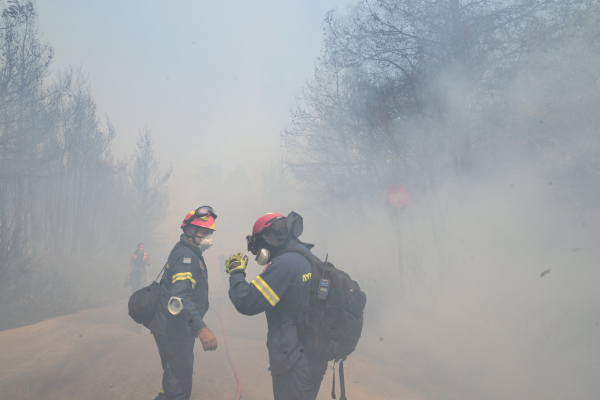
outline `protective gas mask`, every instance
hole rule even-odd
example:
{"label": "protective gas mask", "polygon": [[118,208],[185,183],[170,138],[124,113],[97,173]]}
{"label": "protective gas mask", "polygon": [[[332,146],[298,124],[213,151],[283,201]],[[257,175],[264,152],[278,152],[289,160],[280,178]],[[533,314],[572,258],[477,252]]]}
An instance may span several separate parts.
{"label": "protective gas mask", "polygon": [[270,253],[268,249],[262,248],[258,253],[255,260],[259,265],[263,266],[267,264],[269,260],[270,256]]}
{"label": "protective gas mask", "polygon": [[213,244],[212,238],[212,234],[207,236],[206,236],[201,239],[199,245],[198,245],[202,252],[203,252],[209,249]]}

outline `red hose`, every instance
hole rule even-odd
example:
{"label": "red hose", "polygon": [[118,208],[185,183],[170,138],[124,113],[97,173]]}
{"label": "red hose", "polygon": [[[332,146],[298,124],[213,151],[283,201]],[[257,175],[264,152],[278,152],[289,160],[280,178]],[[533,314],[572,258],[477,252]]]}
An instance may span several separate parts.
{"label": "red hose", "polygon": [[228,345],[225,328],[223,321],[219,314],[212,308],[210,308],[217,316],[221,322],[226,350],[227,356],[237,381],[238,385],[238,390],[236,400],[240,400],[241,390],[241,382],[235,367],[231,359],[229,351]]}

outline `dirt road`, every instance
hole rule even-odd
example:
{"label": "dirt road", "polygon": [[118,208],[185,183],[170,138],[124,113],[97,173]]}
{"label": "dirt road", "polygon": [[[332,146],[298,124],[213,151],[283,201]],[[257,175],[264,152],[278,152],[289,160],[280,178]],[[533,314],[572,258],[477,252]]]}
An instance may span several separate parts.
{"label": "dirt road", "polygon": [[[57,400],[61,399],[76,400],[88,399],[113,400],[153,399],[160,387],[162,372],[155,343],[148,330],[132,321],[127,314],[127,306],[125,300],[45,321],[34,325],[0,332],[0,400],[38,399]],[[263,317],[246,317],[238,315],[224,296],[211,296],[211,306],[220,313],[225,322],[231,354],[242,381],[242,399],[272,399],[266,346],[266,323]],[[348,400],[362,399],[377,400],[389,399],[426,400],[430,398],[415,389],[401,385],[398,381],[398,372],[381,367],[366,356],[356,353],[346,361],[346,383]],[[193,399],[234,400],[237,392],[236,380],[228,363],[220,323],[215,314],[210,311],[204,319],[218,337],[220,345],[216,352],[203,352],[200,343],[196,342]],[[330,367],[322,383],[319,400],[330,399],[332,372]]]}

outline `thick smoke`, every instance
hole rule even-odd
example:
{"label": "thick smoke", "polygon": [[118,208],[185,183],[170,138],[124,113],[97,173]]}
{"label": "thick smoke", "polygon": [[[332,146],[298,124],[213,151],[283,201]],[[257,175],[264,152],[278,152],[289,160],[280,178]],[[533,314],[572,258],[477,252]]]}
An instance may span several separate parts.
{"label": "thick smoke", "polygon": [[[598,314],[597,267],[599,177],[598,107],[600,103],[600,61],[598,50],[598,7],[597,3],[465,4],[455,2],[430,8],[426,2],[380,1],[360,2],[345,15],[329,14],[325,21],[326,36],[323,53],[294,118],[294,125],[283,135],[291,152],[287,165],[305,187],[306,231],[314,230],[317,254],[350,271],[369,295],[366,327],[361,349],[402,370],[400,378],[424,388],[431,384],[439,388],[441,398],[592,398],[597,392]],[[393,215],[388,215],[383,207],[385,188],[400,181],[412,193],[411,203],[401,214],[405,292],[401,293]]]}
{"label": "thick smoke", "polygon": [[[48,68],[52,52],[31,24],[30,45],[39,49],[29,92],[3,91],[0,107],[0,273],[15,267],[36,278],[11,281],[13,294],[45,286],[49,292],[27,297],[21,306],[33,308],[45,301],[61,313],[97,304],[103,299],[124,296],[120,274],[140,234],[153,232],[149,248],[157,272],[179,234],[179,222],[188,211],[207,203],[218,213],[215,244],[206,255],[212,296],[225,296],[229,284],[218,268],[220,256],[246,251],[245,239],[257,217],[267,212],[297,212],[304,217],[303,241],[316,244],[313,253],[351,274],[368,296],[364,331],[358,350],[395,372],[397,379],[441,399],[584,399],[597,397],[600,348],[598,244],[600,237],[600,140],[599,129],[600,83],[599,14],[597,2],[488,2],[359,1],[345,12],[325,15],[323,51],[308,82],[282,138],[284,148],[278,152],[269,111],[265,113],[257,99],[279,91],[280,86],[255,96],[263,81],[250,82],[250,71],[238,80],[246,92],[237,99],[238,83],[232,72],[218,100],[229,107],[219,114],[190,100],[186,107],[179,106],[177,88],[163,99],[165,126],[158,134],[176,166],[166,192],[169,169],[159,164],[148,130],[141,131],[135,156],[117,161],[110,149],[116,132],[109,122],[96,117],[96,105],[84,74],[69,71],[53,82]],[[385,189],[399,182],[408,188],[412,201],[400,212],[404,291],[400,287],[395,210],[385,206]],[[133,165],[146,154],[157,188],[155,201],[145,209],[133,178],[146,164]],[[264,318],[247,318],[239,337],[265,340]],[[189,69],[167,77],[193,93],[202,81],[187,81]],[[15,99],[26,99],[25,118],[31,125],[22,136]],[[41,217],[45,225],[32,237],[31,222]],[[186,34],[184,53],[201,41]],[[256,275],[263,269],[251,260],[247,275]],[[0,79],[10,89],[16,78],[5,74]],[[228,65],[239,62],[232,44]],[[80,232],[82,221],[94,228]],[[4,28],[14,17],[3,15]],[[75,288],[94,286],[94,293]],[[38,18],[31,7],[27,18]],[[182,116],[195,113],[191,123]],[[16,28],[15,38],[27,32]],[[43,264],[46,275],[36,275]],[[204,88],[220,85],[216,79]]]}

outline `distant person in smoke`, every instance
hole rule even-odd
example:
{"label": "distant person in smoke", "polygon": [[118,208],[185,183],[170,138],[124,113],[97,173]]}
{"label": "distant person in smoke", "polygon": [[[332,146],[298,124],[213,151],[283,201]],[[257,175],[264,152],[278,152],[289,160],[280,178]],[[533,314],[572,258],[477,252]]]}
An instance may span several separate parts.
{"label": "distant person in smoke", "polygon": [[195,338],[199,337],[205,351],[216,350],[218,343],[217,339],[204,322],[203,318],[209,307],[207,269],[203,255],[212,245],[212,236],[216,229],[215,221],[217,216],[210,206],[203,206],[187,214],[181,226],[183,233],[169,255],[160,287],[160,298],[153,318],[148,326],[156,341],[163,369],[162,389],[154,400],[189,400],[191,396]]}
{"label": "distant person in smoke", "polygon": [[297,329],[293,321],[301,321],[303,317],[303,308],[308,305],[311,285],[311,263],[301,254],[284,251],[292,248],[302,250],[311,257],[310,249],[314,246],[298,239],[303,229],[302,217],[293,212],[286,216],[275,213],[265,214],[255,222],[251,235],[247,237],[248,251],[255,255],[257,263],[264,266],[264,270],[251,282],[246,281],[246,269],[248,258],[240,253],[228,259],[226,265],[230,278],[229,296],[236,309],[242,314],[250,316],[265,312],[268,326],[267,343],[274,396],[274,400],[315,400],[328,364],[307,351],[298,338]]}
{"label": "distant person in smoke", "polygon": [[131,255],[127,277],[126,284],[131,284],[132,292],[134,292],[145,286],[146,282],[146,267],[151,265],[148,253],[144,252],[145,248],[144,243],[139,243],[133,254]]}

